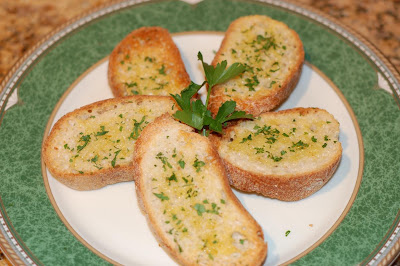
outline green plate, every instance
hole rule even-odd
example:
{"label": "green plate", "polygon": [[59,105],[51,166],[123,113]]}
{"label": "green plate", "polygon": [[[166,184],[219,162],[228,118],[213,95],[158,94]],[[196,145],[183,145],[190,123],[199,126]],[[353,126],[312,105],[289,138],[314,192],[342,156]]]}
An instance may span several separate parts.
{"label": "green plate", "polygon": [[172,33],[206,31],[225,31],[231,21],[241,16],[253,14],[263,14],[284,22],[297,31],[304,44],[308,64],[317,70],[339,90],[355,119],[361,135],[361,176],[349,204],[341,217],[332,229],[308,251],[289,261],[295,264],[312,265],[373,264],[388,262],[399,251],[400,225],[400,154],[398,150],[400,139],[400,96],[399,74],[377,50],[356,34],[321,15],[289,3],[278,1],[244,1],[205,0],[195,5],[180,1],[125,1],[103,8],[79,19],[51,35],[38,45],[15,66],[0,86],[0,246],[12,263],[16,264],[83,265],[98,265],[120,262],[89,245],[60,215],[46,186],[46,179],[42,175],[41,147],[47,124],[54,109],[64,94],[85,71],[107,56],[118,42],[133,29],[143,26],[159,25],[166,28]]}

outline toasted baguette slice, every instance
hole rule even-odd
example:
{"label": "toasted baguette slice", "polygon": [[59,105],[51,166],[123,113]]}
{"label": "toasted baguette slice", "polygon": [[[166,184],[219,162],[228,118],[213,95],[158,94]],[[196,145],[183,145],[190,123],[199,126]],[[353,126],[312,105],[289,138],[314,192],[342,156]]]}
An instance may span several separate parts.
{"label": "toasted baguette slice", "polygon": [[262,229],[241,204],[230,189],[224,167],[210,141],[205,137],[193,132],[192,128],[176,121],[170,116],[164,115],[148,125],[143,131],[137,142],[134,158],[136,177],[135,183],[139,204],[148,221],[151,228],[159,243],[179,264],[188,265],[258,265],[264,261],[268,247],[264,241]]}
{"label": "toasted baguette slice", "polygon": [[325,110],[313,108],[297,108],[278,112],[264,113],[254,120],[243,121],[226,129],[225,134],[222,138],[213,136],[212,139],[227,169],[230,182],[233,187],[246,192],[255,192],[271,198],[287,201],[294,201],[302,199],[316,192],[326,184],[335,171],[341,158],[342,150],[341,144],[338,140],[339,134],[339,124],[335,118]]}
{"label": "toasted baguette slice", "polygon": [[216,114],[221,104],[226,101],[231,100],[236,101],[237,105],[236,109],[245,111],[250,114],[257,115],[265,111],[271,110],[278,106],[289,96],[299,79],[304,59],[304,52],[302,43],[297,33],[289,28],[283,23],[262,15],[254,15],[240,18],[232,22],[227,30],[223,41],[212,63],[214,65],[224,60],[230,65],[236,62],[245,63],[246,69],[244,73],[224,83],[214,87],[211,94],[209,108],[212,113]]}
{"label": "toasted baguette slice", "polygon": [[47,167],[51,174],[62,183],[76,190],[89,190],[96,189],[119,182],[133,180],[132,163],[135,142],[143,128],[157,117],[167,112],[171,113],[176,111],[173,100],[169,97],[163,96],[129,96],[129,97],[109,99],[90,104],[67,114],[57,121],[43,145],[42,156]]}
{"label": "toasted baguette slice", "polygon": [[167,30],[160,27],[142,27],[128,34],[113,50],[109,58],[108,76],[109,84],[113,92],[116,97],[138,94],[145,95],[162,95],[167,96],[171,93],[175,94],[179,92],[190,84],[190,79],[187,73],[179,51]]}

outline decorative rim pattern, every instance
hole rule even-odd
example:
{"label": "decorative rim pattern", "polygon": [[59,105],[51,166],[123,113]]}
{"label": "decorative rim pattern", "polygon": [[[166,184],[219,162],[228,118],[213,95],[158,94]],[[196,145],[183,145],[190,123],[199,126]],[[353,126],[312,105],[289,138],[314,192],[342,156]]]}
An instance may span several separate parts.
{"label": "decorative rim pattern", "polygon": [[[15,236],[14,236],[6,222],[6,218],[3,215],[1,211],[0,212],[0,247],[4,252],[7,258],[12,262],[19,265],[26,264],[32,265],[36,265],[26,252],[24,250],[18,242]],[[3,207],[2,203],[0,198],[1,207]]]}
{"label": "decorative rim pattern", "polygon": [[[148,2],[152,2],[152,0],[117,0],[85,13],[73,19],[58,27],[47,35],[19,59],[13,66],[0,84],[0,124],[4,115],[6,105],[11,95],[17,87],[17,85],[26,70],[34,64],[35,60],[45,52],[48,48],[68,34],[83,25],[93,20],[130,6],[137,4]],[[335,19],[315,9],[296,3],[292,0],[285,0],[286,2],[275,0],[259,0],[253,2],[258,2],[265,3],[288,10],[306,17],[325,26],[340,35],[364,53],[379,70],[389,82],[396,101],[400,108],[400,74],[385,56],[369,41],[356,32]],[[0,246],[8,258],[21,258],[14,261],[18,264],[28,264],[35,265],[32,259],[21,247],[5,222],[5,217],[0,210],[0,242]],[[374,256],[367,264],[372,265],[381,263],[390,262],[397,256],[400,251],[400,221],[394,230],[389,230],[390,236],[384,245],[379,244],[377,248],[369,257]],[[8,243],[12,243],[15,246],[9,249],[5,247],[4,238]]]}
{"label": "decorative rim pattern", "polygon": [[383,240],[377,247],[373,253],[368,257],[372,257],[368,263],[368,258],[364,262],[363,265],[388,265],[394,261],[400,254],[399,249],[400,251],[400,211],[395,219],[399,221],[395,227],[395,228],[386,241]]}

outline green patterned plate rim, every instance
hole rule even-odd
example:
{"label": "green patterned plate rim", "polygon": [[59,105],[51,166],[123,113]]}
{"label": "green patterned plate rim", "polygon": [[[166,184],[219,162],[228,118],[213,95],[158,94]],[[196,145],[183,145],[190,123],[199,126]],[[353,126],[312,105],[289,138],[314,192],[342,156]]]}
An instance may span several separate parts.
{"label": "green patterned plate rim", "polygon": [[182,1],[132,1],[116,2],[83,16],[55,31],[32,49],[16,64],[0,85],[0,247],[13,264],[39,265],[44,264],[94,264],[99,265],[108,263],[89,250],[72,235],[58,217],[47,196],[41,172],[40,147],[47,121],[58,100],[76,79],[91,66],[109,54],[115,44],[134,28],[147,25],[158,25],[168,28],[172,33],[190,31],[224,31],[231,21],[238,17],[253,14],[263,14],[284,22],[297,31],[304,44],[307,61],[318,68],[339,88],[355,113],[363,137],[365,160],[362,180],[358,194],[348,213],[336,230],[322,243],[307,255],[294,262],[299,265],[350,264],[375,265],[380,263],[388,264],[400,251],[400,167],[400,154],[396,150],[400,141],[400,75],[375,47],[352,30],[316,11],[288,2],[270,0],[260,1],[230,1],[226,0]]}

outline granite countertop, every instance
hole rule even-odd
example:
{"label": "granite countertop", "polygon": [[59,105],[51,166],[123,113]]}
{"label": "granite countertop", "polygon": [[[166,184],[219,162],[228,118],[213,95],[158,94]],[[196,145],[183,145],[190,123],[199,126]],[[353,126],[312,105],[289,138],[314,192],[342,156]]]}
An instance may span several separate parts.
{"label": "granite countertop", "polygon": [[[65,0],[61,1],[43,0],[30,1],[20,0],[0,0],[0,83],[15,62],[36,43],[52,30],[82,13],[110,2],[109,0]],[[296,3],[306,7],[311,7],[330,16],[360,34],[374,45],[389,59],[400,73],[400,0],[394,0],[312,0],[297,0]],[[0,266],[9,264],[0,251]]]}
{"label": "granite countertop", "polygon": [[[32,1],[16,0],[12,1],[0,0],[0,52],[0,81],[4,78],[7,72],[19,58],[44,36],[55,28],[81,13],[100,6],[111,1],[103,0],[68,0],[60,1],[42,0]],[[382,0],[378,1],[368,0],[326,0],[322,1],[318,0],[298,0],[295,2],[305,6],[314,8],[332,17],[348,26],[360,34],[376,46],[392,63],[400,72],[400,0]]]}

